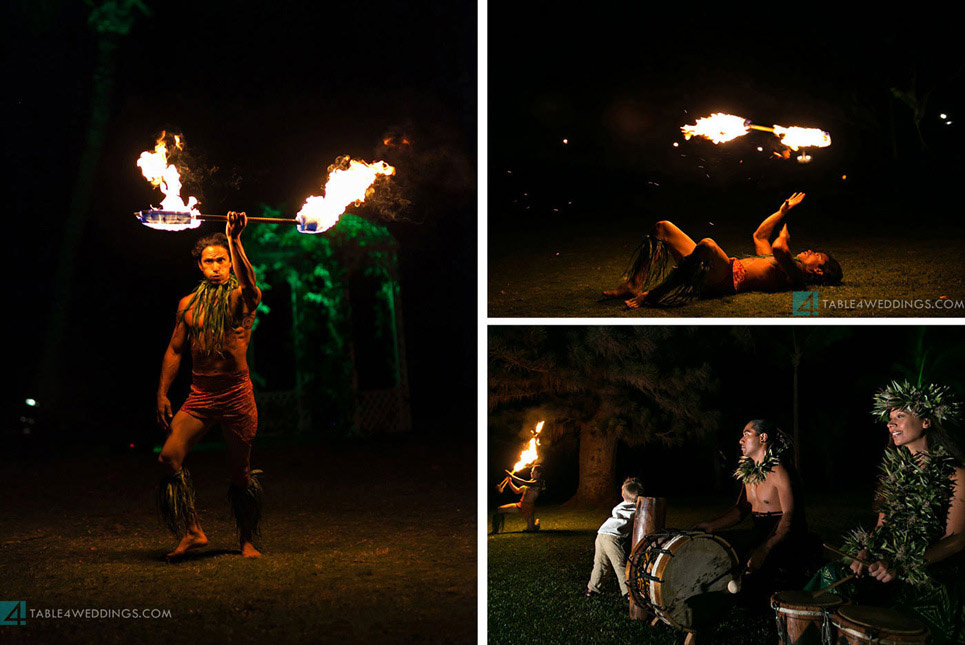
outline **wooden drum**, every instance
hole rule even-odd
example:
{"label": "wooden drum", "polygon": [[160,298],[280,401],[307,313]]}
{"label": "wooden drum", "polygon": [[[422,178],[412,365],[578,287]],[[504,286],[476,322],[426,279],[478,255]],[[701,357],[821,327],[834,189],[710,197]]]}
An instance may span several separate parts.
{"label": "wooden drum", "polygon": [[929,635],[927,628],[920,622],[889,609],[868,606],[846,605],[837,609],[831,619],[831,623],[834,629],[834,645],[865,645],[870,643],[883,645],[913,643],[925,643]]}
{"label": "wooden drum", "polygon": [[813,593],[808,591],[779,591],[772,596],[770,605],[775,612],[778,636],[781,645],[826,645],[831,642],[830,614],[843,604],[843,599],[832,594],[825,594],[815,597]]}

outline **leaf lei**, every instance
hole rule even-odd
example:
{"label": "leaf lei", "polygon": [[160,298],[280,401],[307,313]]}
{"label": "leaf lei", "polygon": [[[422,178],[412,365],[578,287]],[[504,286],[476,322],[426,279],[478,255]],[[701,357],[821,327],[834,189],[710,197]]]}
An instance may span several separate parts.
{"label": "leaf lei", "polygon": [[763,482],[776,465],[780,465],[780,458],[778,454],[769,449],[765,452],[765,456],[759,464],[749,457],[742,457],[739,461],[736,469],[732,475],[743,484],[757,485]]}
{"label": "leaf lei", "polygon": [[889,563],[900,579],[917,588],[930,588],[933,583],[923,556],[926,549],[944,534],[948,511],[953,493],[953,479],[956,462],[940,445],[930,452],[913,454],[904,448],[887,448],[882,461],[876,498],[876,509],[885,516],[882,526],[868,531],[860,527],[848,533],[842,550],[855,556],[863,549],[867,549],[872,561],[883,560]]}

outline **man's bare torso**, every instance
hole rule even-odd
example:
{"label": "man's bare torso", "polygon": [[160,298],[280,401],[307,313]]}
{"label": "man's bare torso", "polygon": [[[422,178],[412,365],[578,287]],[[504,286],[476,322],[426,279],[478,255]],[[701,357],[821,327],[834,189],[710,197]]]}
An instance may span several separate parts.
{"label": "man's bare torso", "polygon": [[[250,343],[251,333],[256,314],[255,309],[247,305],[241,295],[241,288],[235,288],[231,294],[231,322],[225,332],[223,352],[208,354],[202,353],[196,339],[196,324],[193,306],[185,312],[184,323],[188,326],[193,364],[192,371],[198,374],[213,375],[248,370],[246,354]],[[183,310],[191,300],[191,296],[186,296],[181,302],[179,310]]]}
{"label": "man's bare torso", "polygon": [[739,259],[745,270],[745,277],[743,290],[769,292],[787,290],[792,283],[772,255],[767,257],[752,257]]}
{"label": "man's bare torso", "polygon": [[745,494],[748,502],[750,503],[752,512],[757,513],[765,513],[782,512],[779,494],[776,485],[769,483],[768,479],[758,485],[745,484]]}

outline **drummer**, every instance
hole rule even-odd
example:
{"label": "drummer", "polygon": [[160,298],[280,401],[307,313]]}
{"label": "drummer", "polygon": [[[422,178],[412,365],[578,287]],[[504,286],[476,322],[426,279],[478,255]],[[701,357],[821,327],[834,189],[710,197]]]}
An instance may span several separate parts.
{"label": "drummer", "polygon": [[872,530],[855,529],[846,538],[843,551],[855,555],[849,570],[839,563],[832,563],[821,570],[807,585],[808,590],[823,588],[851,573],[859,575],[859,584],[839,586],[832,590],[861,604],[886,605],[921,620],[928,626],[934,643],[965,642],[965,470],[962,451],[947,430],[949,424],[957,420],[960,408],[947,387],[933,384],[921,386],[895,382],[876,393],[872,413],[887,425],[889,444],[879,469],[880,477],[876,493],[877,524]]}
{"label": "drummer", "polygon": [[729,532],[726,536],[743,560],[745,569],[742,584],[742,600],[750,606],[761,605],[777,588],[798,588],[804,580],[794,580],[795,576],[801,576],[806,559],[802,553],[807,529],[803,503],[789,457],[791,452],[791,440],[771,421],[760,419],[747,422],[739,442],[742,455],[734,475],[743,485],[736,504],[722,515],[710,521],[698,523],[694,529],[713,533],[736,526],[749,515],[753,518],[750,531]]}

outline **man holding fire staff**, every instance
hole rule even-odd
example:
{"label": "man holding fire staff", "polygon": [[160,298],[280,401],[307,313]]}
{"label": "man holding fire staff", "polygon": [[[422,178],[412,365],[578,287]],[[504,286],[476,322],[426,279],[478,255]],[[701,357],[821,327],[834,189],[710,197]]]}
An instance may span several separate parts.
{"label": "man holding fire staff", "polygon": [[[228,212],[226,234],[220,233],[201,238],[192,252],[204,277],[194,293],[181,299],[178,307],[175,327],[163,359],[157,397],[157,418],[160,425],[170,432],[158,459],[166,472],[158,491],[158,508],[164,523],[181,542],[167,557],[174,560],[191,549],[208,545],[194,505],[194,492],[190,476],[183,463],[191,447],[216,423],[220,423],[228,447],[230,478],[228,496],[239,532],[241,556],[260,557],[251,540],[257,536],[262,506],[262,489],[257,477],[260,471],[250,471],[250,452],[257,428],[257,413],[246,357],[257,308],[262,298],[252,265],[245,254],[240,237],[247,224],[246,213]],[[184,351],[189,348],[192,364],[192,382],[190,394],[175,415],[167,394],[177,374]]]}

